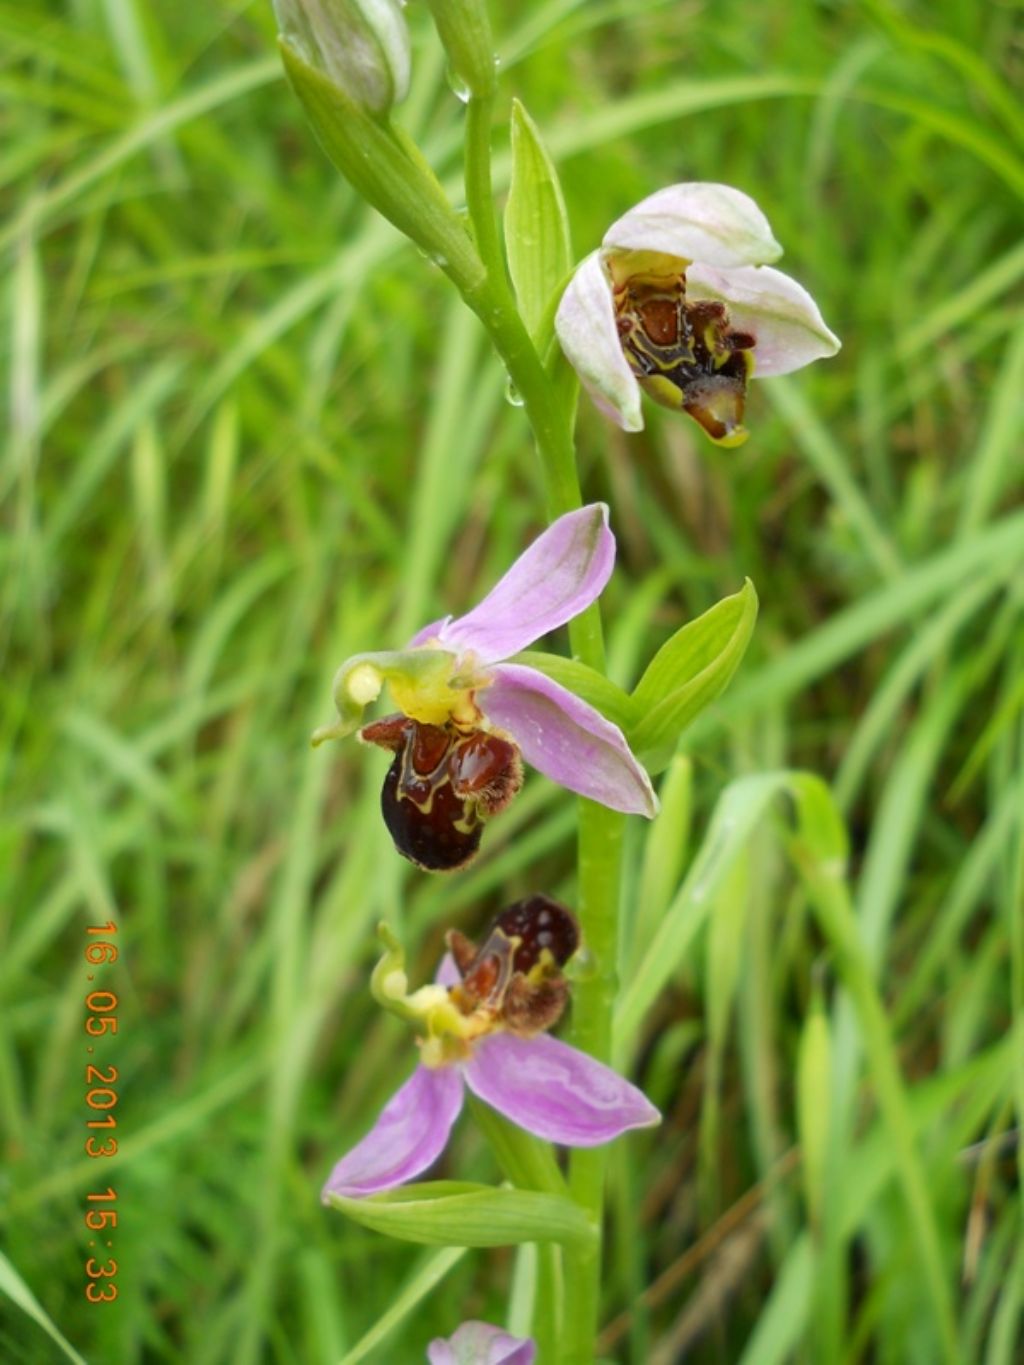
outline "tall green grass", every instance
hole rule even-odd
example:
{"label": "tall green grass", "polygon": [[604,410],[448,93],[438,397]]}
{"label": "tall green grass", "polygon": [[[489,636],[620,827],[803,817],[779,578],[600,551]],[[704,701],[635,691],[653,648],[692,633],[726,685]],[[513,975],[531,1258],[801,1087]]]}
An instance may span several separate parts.
{"label": "tall green grass", "polygon": [[[0,7],[1,336],[8,432],[0,464],[0,888],[0,1359],[50,1361],[411,1362],[465,1316],[502,1320],[516,1276],[512,1255],[409,1248],[376,1237],[319,1208],[319,1184],[413,1060],[402,1030],[373,1010],[366,987],[376,919],[400,923],[425,976],[449,923],[471,929],[528,889],[572,897],[572,802],[537,778],[490,832],[478,866],[459,880],[424,879],[394,857],[376,811],[382,763],[354,746],[311,752],[308,733],[330,714],[330,674],[346,654],[399,641],[438,611],[468,606],[534,532],[536,471],[526,428],[476,327],[431,268],[337,182],[278,73],[269,5],[144,6],[136,0],[78,0]],[[619,1047],[667,1118],[657,1136],[631,1138],[614,1157],[604,1343],[616,1362],[1015,1363],[1024,1349],[1024,684],[1024,508],[1022,502],[1024,55],[1014,3],[593,3],[495,3],[505,93],[520,95],[559,161],[580,255],[631,202],[676,179],[723,179],[755,195],[845,350],[793,379],[754,384],[748,446],[717,453],[668,413],[628,439],[588,410],[580,418],[585,493],[611,502],[620,551],[607,611],[614,675],[628,683],[667,634],[751,576],[762,600],[755,643],[731,689],[688,735],[664,781],[665,815],[633,839]],[[119,1032],[101,1058],[119,1067],[118,1157],[85,1157],[85,925],[119,921]],[[403,116],[457,194],[461,115],[423,7],[411,6],[416,75]],[[119,1300],[107,1308],[85,1302],[84,1194],[110,1184],[118,1191]],[[447,1169],[493,1176],[485,1148],[464,1122]]]}

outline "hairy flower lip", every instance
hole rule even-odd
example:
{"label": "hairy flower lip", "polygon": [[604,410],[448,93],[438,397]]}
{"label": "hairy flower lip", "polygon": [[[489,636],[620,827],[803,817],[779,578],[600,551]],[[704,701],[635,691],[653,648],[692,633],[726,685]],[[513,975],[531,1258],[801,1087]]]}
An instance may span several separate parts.
{"label": "hairy flower lip", "polygon": [[567,623],[597,599],[612,573],[616,542],[609,527],[607,506],[598,502],[566,514],[549,526],[521,555],[479,604],[460,617],[447,616],[424,626],[401,652],[356,655],[339,668],[334,691],[339,720],[315,732],[314,743],[350,734],[360,726],[364,706],[387,684],[400,711],[423,724],[464,724],[489,730],[514,742],[527,762],[563,787],[621,812],[654,817],[659,806],[650,779],[631,751],[622,731],[586,702],[533,667],[507,661],[543,635]]}
{"label": "hairy flower lip", "polygon": [[836,353],[841,344],[825,323],[813,298],[796,281],[769,265],[782,253],[761,210],[750,197],[728,185],[693,182],[666,187],[637,204],[607,230],[601,248],[582,261],[559,303],[555,323],[561,346],[600,412],[627,432],[642,430],[641,382],[626,358],[618,331],[614,289],[630,278],[634,267],[642,274],[657,273],[657,260],[666,275],[685,273],[687,301],[724,303],[731,328],[755,337],[753,352],[755,377],[786,373]]}

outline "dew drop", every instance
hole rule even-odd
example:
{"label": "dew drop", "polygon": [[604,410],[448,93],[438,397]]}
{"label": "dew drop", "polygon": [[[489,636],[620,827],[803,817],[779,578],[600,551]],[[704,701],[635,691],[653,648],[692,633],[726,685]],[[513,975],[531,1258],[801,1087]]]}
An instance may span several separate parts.
{"label": "dew drop", "polygon": [[449,64],[446,70],[446,81],[455,96],[464,104],[470,102],[471,92],[468,85],[453,67]]}
{"label": "dew drop", "polygon": [[507,402],[514,407],[524,407],[524,400],[511,379],[506,382],[505,397]]}

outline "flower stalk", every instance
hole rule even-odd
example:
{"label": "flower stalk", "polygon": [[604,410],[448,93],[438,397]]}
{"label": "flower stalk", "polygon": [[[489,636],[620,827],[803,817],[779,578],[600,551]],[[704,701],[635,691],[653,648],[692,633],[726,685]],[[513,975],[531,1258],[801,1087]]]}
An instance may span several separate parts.
{"label": "flower stalk", "polygon": [[[531,426],[541,466],[545,497],[550,519],[582,506],[573,428],[576,407],[552,381],[514,303],[497,242],[493,203],[490,193],[490,101],[469,100],[466,151],[467,200],[487,275],[480,288],[465,297],[488,331]],[[580,920],[588,947],[587,964],[575,979],[572,1031],[575,1044],[600,1060],[609,1060],[617,949],[623,818],[584,798],[579,803],[578,863]],[[565,1290],[557,1359],[569,1365],[586,1365],[593,1357],[600,1289],[601,1244],[600,1240],[607,1153],[601,1148],[573,1152],[570,1165],[570,1193],[594,1219],[599,1232],[594,1247],[563,1250]],[[606,665],[600,607],[595,603],[568,625],[573,656],[603,675]],[[490,231],[494,232],[494,247],[487,247]],[[548,1331],[537,1332],[544,1341]]]}
{"label": "flower stalk", "polygon": [[[509,288],[497,240],[493,203],[490,193],[490,101],[469,100],[466,149],[467,200],[487,275],[481,287],[465,297],[488,331],[531,426],[541,466],[543,486],[550,519],[582,506],[574,437],[575,393],[553,382],[526,329]],[[582,797],[579,803],[578,854],[578,909],[588,954],[574,981],[572,1036],[577,1047],[603,1061],[610,1059],[617,953],[623,817]],[[537,1323],[537,1336],[544,1343],[556,1328],[558,1359],[568,1365],[587,1365],[592,1360],[598,1322],[606,1148],[573,1151],[570,1161],[570,1194],[594,1219],[598,1234],[593,1247],[563,1249],[564,1297],[557,1323]],[[606,667],[600,607],[596,602],[568,624],[573,655],[602,675]],[[494,231],[494,246],[487,246],[490,231]]]}

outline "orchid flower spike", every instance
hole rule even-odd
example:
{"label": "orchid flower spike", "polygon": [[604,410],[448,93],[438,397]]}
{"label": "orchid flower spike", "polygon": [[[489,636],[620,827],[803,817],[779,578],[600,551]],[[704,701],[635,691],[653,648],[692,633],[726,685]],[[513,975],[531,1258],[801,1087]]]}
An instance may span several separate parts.
{"label": "orchid flower spike", "polygon": [[430,1343],[427,1353],[428,1365],[533,1365],[537,1353],[534,1340],[515,1337],[501,1329],[479,1321],[470,1321],[462,1324],[449,1339],[438,1338]]}
{"label": "orchid flower spike", "polygon": [[399,712],[362,727],[359,737],[395,754],[382,791],[382,813],[397,848],[405,856],[427,870],[450,870],[468,863],[479,847],[484,823],[507,805],[523,784],[521,758],[566,788],[622,812],[654,816],[658,806],[649,777],[631,751],[622,731],[586,702],[533,667],[507,661],[543,635],[575,617],[597,598],[611,574],[616,549],[605,504],[593,504],[560,517],[524,552],[482,602],[461,618],[444,617],[419,631],[402,652],[361,654],[346,661],[336,675],[333,692],[340,720],[314,734],[313,743],[346,736],[359,728],[365,707],[378,698],[386,681]]}
{"label": "orchid flower spike", "polygon": [[412,1181],[441,1155],[463,1103],[465,1087],[515,1124],[544,1139],[573,1148],[603,1145],[630,1129],[659,1123],[660,1113],[637,1088],[601,1062],[545,1033],[559,1018],[568,999],[568,985],[561,971],[578,946],[578,928],[572,912],[539,894],[510,907],[497,917],[480,949],[456,930],[448,935],[449,948],[434,983],[409,994],[400,947],[386,928],[380,932],[389,948],[374,974],[373,991],[381,1003],[419,1027],[420,1063],[388,1102],[369,1133],[336,1164],[322,1192],[327,1204],[333,1195],[358,1199]]}
{"label": "orchid flower spike", "polygon": [[641,201],[608,229],[600,249],[582,261],[560,301],[555,324],[562,347],[599,410],[626,431],[642,430],[641,389],[659,404],[691,414],[715,443],[734,447],[747,438],[743,418],[748,378],[787,373],[838,351],[841,343],[826,325],[814,300],[797,282],[767,264],[783,254],[763,213],[749,196],[727,185],[697,182],[670,186]]}

